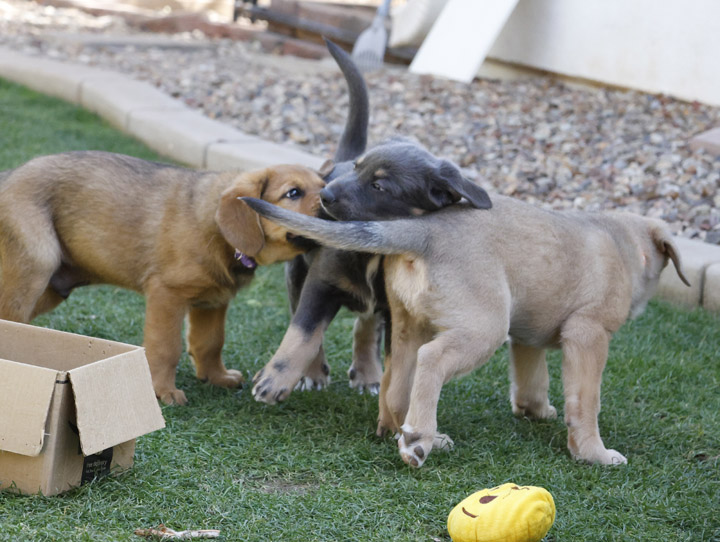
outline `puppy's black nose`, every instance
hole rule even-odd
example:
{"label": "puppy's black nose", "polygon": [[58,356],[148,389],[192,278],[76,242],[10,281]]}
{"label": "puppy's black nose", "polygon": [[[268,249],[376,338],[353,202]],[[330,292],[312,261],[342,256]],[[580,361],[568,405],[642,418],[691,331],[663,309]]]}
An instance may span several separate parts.
{"label": "puppy's black nose", "polygon": [[320,191],[320,197],[323,205],[329,205],[333,204],[336,200],[331,190],[326,187]]}

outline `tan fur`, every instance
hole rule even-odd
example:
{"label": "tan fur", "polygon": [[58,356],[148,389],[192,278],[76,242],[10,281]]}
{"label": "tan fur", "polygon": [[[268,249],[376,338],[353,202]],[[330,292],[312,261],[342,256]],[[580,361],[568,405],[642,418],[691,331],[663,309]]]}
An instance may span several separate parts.
{"label": "tan fur", "polygon": [[555,418],[556,410],[548,401],[549,380],[544,349],[561,348],[563,352],[563,379],[569,451],[573,457],[593,463],[610,464],[626,463],[625,457],[615,450],[606,449],[599,434],[597,419],[600,408],[600,385],[611,336],[629,316],[639,314],[655,290],[661,271],[670,259],[683,279],[678,253],[663,222],[627,214],[548,213],[508,198],[494,196],[492,211],[459,209],[440,212],[417,219],[405,220],[395,230],[401,235],[421,226],[427,234],[427,246],[421,253],[389,255],[385,258],[386,286],[392,321],[392,353],[386,359],[380,394],[378,433],[399,432],[398,446],[405,462],[420,467],[434,447],[448,447],[453,441],[437,432],[436,413],[442,384],[485,363],[509,335],[511,339],[511,401],[514,414],[536,418]]}
{"label": "tan fur", "polygon": [[424,261],[413,256],[389,257],[385,263],[386,281],[393,283],[392,292],[413,318],[422,319],[428,308],[426,300],[427,293],[430,286],[427,275],[427,267]]}
{"label": "tan fur", "polygon": [[[288,328],[278,349],[281,357],[276,355],[263,369],[274,376],[279,384],[274,389],[272,397],[268,397],[266,392],[258,392],[263,401],[270,404],[285,400],[294,389],[302,390],[319,389],[318,381],[326,385],[329,381],[329,374],[324,367],[324,353],[322,343],[325,327],[320,327],[309,335],[296,325],[291,324]],[[295,357],[311,361],[306,366],[290,362]],[[286,352],[292,355],[287,357],[282,356]]]}
{"label": "tan fur", "polygon": [[[338,221],[327,221],[291,213],[250,197],[246,200],[253,209],[296,232],[336,249],[384,255],[385,287],[391,315],[391,350],[381,383],[378,432],[398,431],[401,457],[410,465],[421,466],[433,447],[449,447],[452,441],[437,432],[436,412],[442,385],[453,377],[466,373],[486,362],[507,337],[511,338],[511,401],[514,414],[548,419],[557,415],[546,396],[549,384],[544,349],[562,348],[568,448],[575,458],[608,465],[627,461],[618,451],[606,449],[599,435],[600,384],[611,336],[628,318],[640,314],[655,290],[662,270],[670,260],[685,283],[677,250],[666,225],[661,221],[620,213],[548,212],[511,198],[489,195],[462,177],[455,165],[438,159],[415,145],[400,142],[371,150],[363,160],[371,165],[330,183],[323,193],[323,208]],[[394,218],[391,209],[408,210],[406,202],[419,200],[427,194],[446,202],[462,202],[411,218]],[[380,181],[365,174],[381,167],[393,172],[392,184],[373,186]]]}
{"label": "tan fur", "polygon": [[[55,284],[74,286],[90,283],[109,283],[143,293],[147,302],[144,341],[156,394],[163,402],[185,404],[185,394],[175,386],[176,369],[182,349],[181,329],[185,315],[189,315],[188,346],[199,378],[220,386],[235,387],[243,381],[240,372],[226,369],[221,359],[226,309],[238,289],[248,284],[253,274],[240,268],[234,257],[236,248],[263,264],[294,258],[303,251],[288,241],[287,230],[260,217],[237,197],[254,196],[304,214],[315,214],[319,202],[318,194],[324,183],[314,172],[299,166],[278,166],[252,172],[200,172],[103,152],[81,152],[39,157],[12,171],[0,175],[0,318],[26,323],[64,300]],[[305,195],[296,199],[285,197],[291,189],[301,189]]]}

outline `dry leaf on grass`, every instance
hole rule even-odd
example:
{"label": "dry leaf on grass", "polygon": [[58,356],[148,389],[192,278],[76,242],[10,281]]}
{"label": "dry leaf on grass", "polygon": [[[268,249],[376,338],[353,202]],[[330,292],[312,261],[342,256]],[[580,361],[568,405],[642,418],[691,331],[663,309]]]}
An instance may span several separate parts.
{"label": "dry leaf on grass", "polygon": [[180,531],[176,531],[161,524],[155,527],[144,529],[136,529],[133,533],[139,536],[147,538],[157,538],[161,540],[187,540],[195,538],[200,538],[213,539],[219,537],[220,531],[213,529],[188,530]]}

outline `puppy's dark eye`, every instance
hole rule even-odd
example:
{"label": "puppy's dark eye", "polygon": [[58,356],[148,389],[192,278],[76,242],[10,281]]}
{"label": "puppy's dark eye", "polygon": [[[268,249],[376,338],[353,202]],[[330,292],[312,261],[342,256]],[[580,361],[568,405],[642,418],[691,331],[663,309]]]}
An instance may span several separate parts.
{"label": "puppy's dark eye", "polygon": [[293,200],[299,199],[303,194],[302,190],[301,190],[297,188],[293,188],[286,192],[283,197]]}
{"label": "puppy's dark eye", "polygon": [[385,189],[377,182],[373,182],[371,185],[373,189],[377,190],[378,191],[385,191]]}

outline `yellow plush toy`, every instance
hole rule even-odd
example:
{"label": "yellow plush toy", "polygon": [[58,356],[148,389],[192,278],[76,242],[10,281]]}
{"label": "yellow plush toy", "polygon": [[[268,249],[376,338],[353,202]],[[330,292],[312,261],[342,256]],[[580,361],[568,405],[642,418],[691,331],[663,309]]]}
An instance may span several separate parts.
{"label": "yellow plush toy", "polygon": [[551,494],[543,488],[531,486],[519,486],[513,483],[507,483],[500,486],[476,492],[459,503],[449,514],[447,528],[453,542],[539,542],[547,533],[555,520],[555,505]]}

